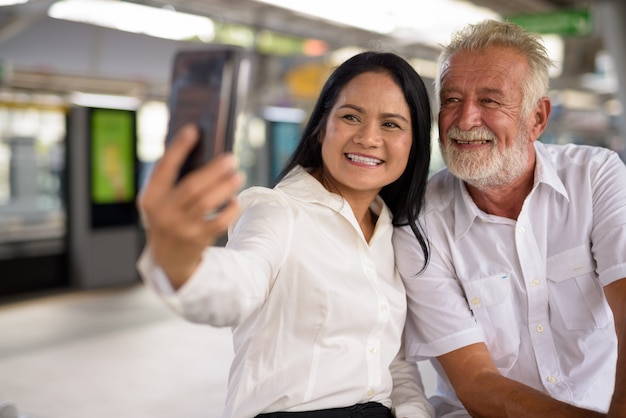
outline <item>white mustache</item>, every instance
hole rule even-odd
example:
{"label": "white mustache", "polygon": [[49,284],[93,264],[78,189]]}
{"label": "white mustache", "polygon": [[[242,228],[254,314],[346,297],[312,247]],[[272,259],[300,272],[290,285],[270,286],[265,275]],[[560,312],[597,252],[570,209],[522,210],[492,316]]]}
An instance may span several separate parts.
{"label": "white mustache", "polygon": [[447,132],[447,138],[450,139],[470,141],[478,140],[482,140],[497,141],[497,137],[494,132],[489,129],[485,127],[476,127],[469,130],[462,130],[456,126],[452,126]]}

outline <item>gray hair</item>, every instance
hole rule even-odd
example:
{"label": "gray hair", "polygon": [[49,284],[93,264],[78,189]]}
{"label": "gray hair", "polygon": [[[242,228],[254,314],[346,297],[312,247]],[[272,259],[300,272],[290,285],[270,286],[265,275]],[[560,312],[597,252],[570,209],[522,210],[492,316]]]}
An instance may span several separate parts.
{"label": "gray hair", "polygon": [[491,47],[497,46],[509,48],[519,51],[528,61],[530,72],[526,80],[522,81],[522,91],[524,99],[522,105],[522,115],[527,116],[540,99],[547,95],[549,83],[549,69],[553,64],[539,35],[528,31],[513,23],[490,20],[486,20],[476,24],[468,25],[454,34],[451,41],[443,50],[439,58],[439,73],[435,80],[435,96],[439,101],[441,85],[441,67],[455,52],[463,50],[470,51],[482,51]]}

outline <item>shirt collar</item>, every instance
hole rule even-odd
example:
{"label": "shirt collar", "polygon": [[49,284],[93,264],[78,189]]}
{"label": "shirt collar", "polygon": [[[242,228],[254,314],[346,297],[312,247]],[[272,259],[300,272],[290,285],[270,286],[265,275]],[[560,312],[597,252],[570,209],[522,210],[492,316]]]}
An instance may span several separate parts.
{"label": "shirt collar", "polygon": [[552,188],[559,193],[569,202],[569,195],[563,183],[558,175],[557,169],[555,161],[551,157],[548,147],[544,144],[536,140],[534,144],[536,152],[535,185],[534,183],[533,192],[541,182]]}
{"label": "shirt collar", "polygon": [[[455,238],[458,239],[464,235],[469,229],[476,218],[493,220],[492,216],[485,213],[477,207],[470,195],[464,183],[460,179],[455,179],[455,195],[460,198],[455,199]],[[535,193],[539,193],[538,189],[540,184],[544,184],[562,195],[569,201],[569,196],[561,180],[558,175],[555,163],[550,157],[549,151],[546,146],[538,141],[535,141],[534,145],[536,152],[536,161],[533,188],[529,196]]]}
{"label": "shirt collar", "polygon": [[[312,203],[318,203],[328,207],[337,212],[343,214],[346,210],[353,216],[351,209],[343,197],[329,191],[305,169],[300,166],[296,166],[279,183],[276,187],[284,192],[292,198],[303,202]],[[370,206],[371,210],[386,223],[391,223],[392,216],[388,208],[380,196],[377,196]]]}

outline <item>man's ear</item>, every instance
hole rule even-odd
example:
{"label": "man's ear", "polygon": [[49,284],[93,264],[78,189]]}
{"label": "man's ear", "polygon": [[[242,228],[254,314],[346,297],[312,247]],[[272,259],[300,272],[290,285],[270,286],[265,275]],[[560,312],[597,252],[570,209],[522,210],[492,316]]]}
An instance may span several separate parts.
{"label": "man's ear", "polygon": [[533,141],[537,140],[546,128],[549,118],[551,111],[551,100],[547,97],[543,97],[538,101],[536,106],[532,112],[532,120],[530,128],[531,138]]}

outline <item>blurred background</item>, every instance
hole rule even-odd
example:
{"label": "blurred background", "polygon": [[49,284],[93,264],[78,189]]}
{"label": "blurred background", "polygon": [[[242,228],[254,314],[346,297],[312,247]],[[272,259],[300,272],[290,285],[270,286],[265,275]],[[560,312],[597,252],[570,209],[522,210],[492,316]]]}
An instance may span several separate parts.
{"label": "blurred background", "polygon": [[[540,140],[545,142],[594,144],[610,148],[626,157],[624,102],[626,95],[626,7],[621,0],[383,0],[155,0],[135,1],[101,0],[0,0],[0,411],[3,400],[13,402],[24,416],[35,418],[98,417],[219,417],[232,350],[229,330],[195,326],[174,317],[139,281],[134,265],[144,243],[144,233],[134,206],[134,198],[163,151],[172,58],[176,50],[216,43],[238,45],[246,49],[251,63],[248,98],[238,120],[236,151],[248,185],[270,185],[294,147],[323,82],[334,66],[363,49],[391,50],[409,59],[431,90],[441,44],[446,44],[454,30],[483,19],[510,20],[541,34],[556,64],[552,74],[550,95],[554,106],[549,127]],[[120,183],[124,193],[114,193],[105,172]],[[433,171],[443,166],[437,149],[430,164]],[[427,390],[432,390],[432,371],[424,367]]]}

